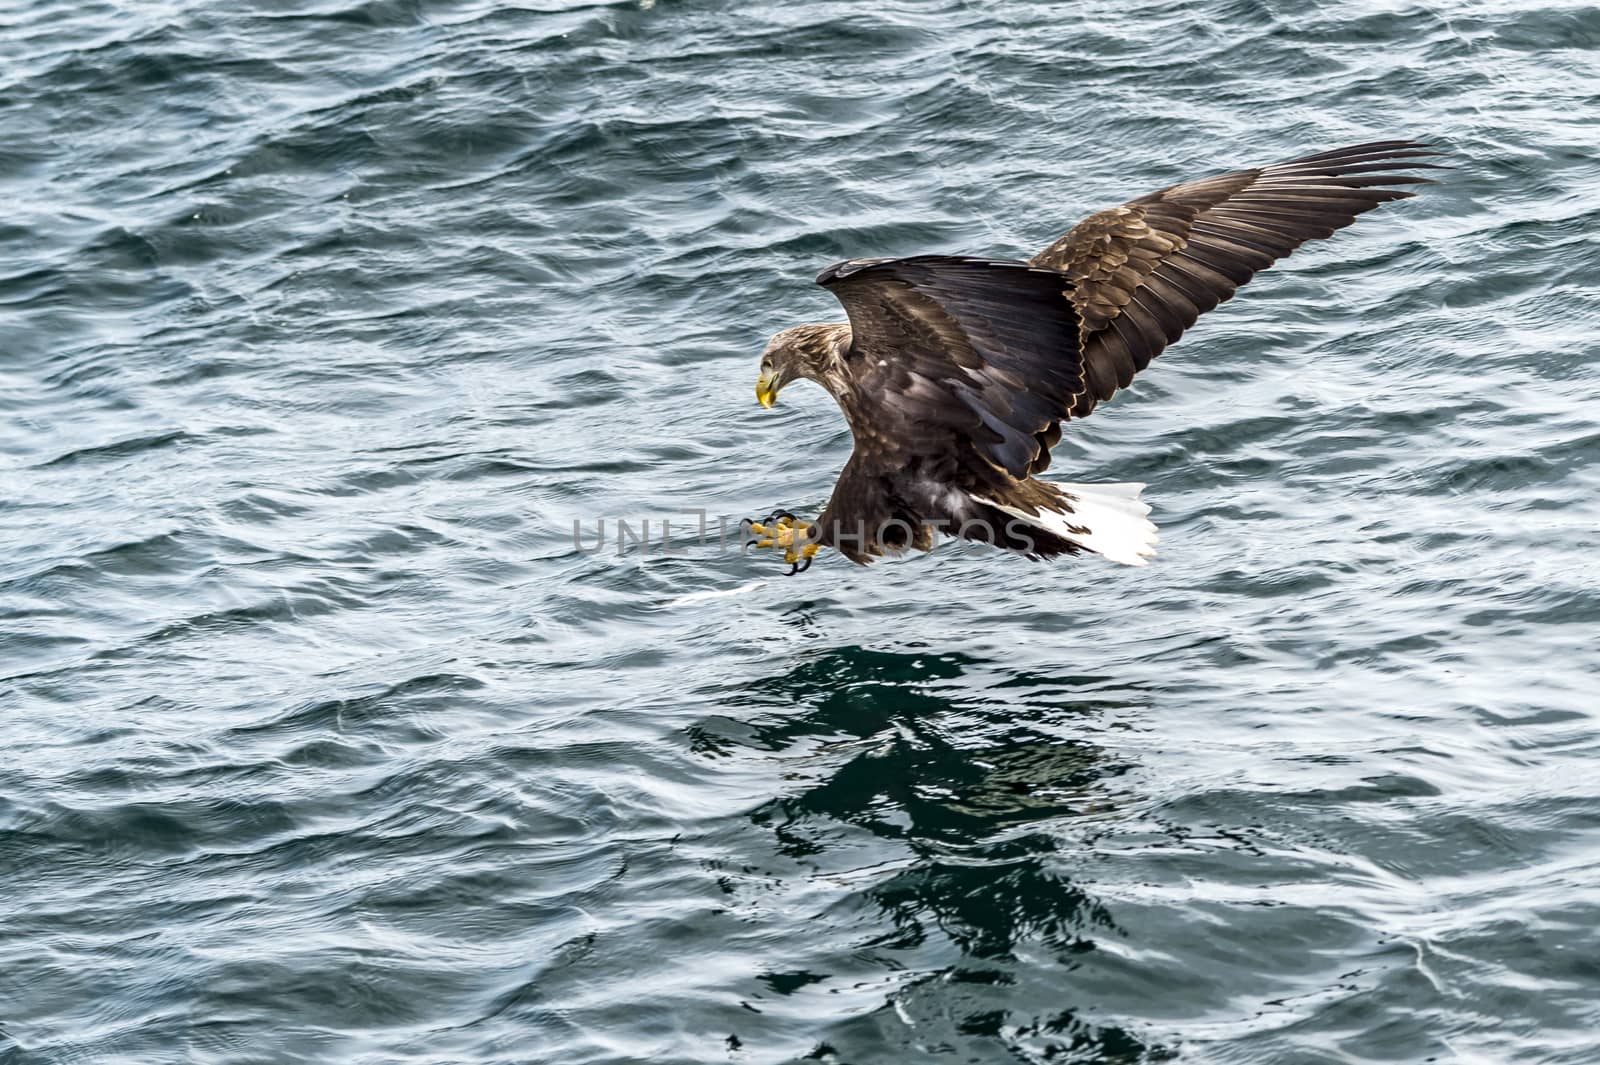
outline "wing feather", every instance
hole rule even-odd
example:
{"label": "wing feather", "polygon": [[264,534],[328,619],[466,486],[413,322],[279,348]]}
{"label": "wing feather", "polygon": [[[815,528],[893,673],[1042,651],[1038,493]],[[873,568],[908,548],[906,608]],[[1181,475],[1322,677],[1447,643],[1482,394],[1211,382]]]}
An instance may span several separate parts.
{"label": "wing feather", "polygon": [[[899,469],[916,462],[949,476],[959,472],[971,483],[1004,484],[1026,476],[1046,447],[1039,435],[1060,422],[1083,389],[1080,317],[1069,295],[1073,284],[1058,271],[1013,261],[944,256],[918,256],[900,259],[852,260],[829,267],[817,279],[843,304],[851,324],[851,346],[846,362],[851,388],[840,399],[856,440],[855,470]],[[944,431],[928,433],[931,424]]]}
{"label": "wing feather", "polygon": [[1227,299],[1256,274],[1309,240],[1325,238],[1379,204],[1412,196],[1404,187],[1430,181],[1407,170],[1439,168],[1429,160],[1441,154],[1425,144],[1407,140],[1384,140],[1334,149],[1258,168],[1215,175],[1163,189],[1090,216],[1028,262],[1062,271],[1076,283],[1072,297],[1081,317],[1084,393],[1072,402],[1070,417],[1083,417],[1123,387],[1204,313]]}

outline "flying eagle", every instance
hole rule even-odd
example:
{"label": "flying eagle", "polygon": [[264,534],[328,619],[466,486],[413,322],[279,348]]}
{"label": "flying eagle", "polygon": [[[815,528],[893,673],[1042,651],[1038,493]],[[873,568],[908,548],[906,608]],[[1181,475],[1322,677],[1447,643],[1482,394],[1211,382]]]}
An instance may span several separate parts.
{"label": "flying eagle", "polygon": [[1209,310],[1262,270],[1309,240],[1329,236],[1378,204],[1414,195],[1396,187],[1428,181],[1403,171],[1438,166],[1421,160],[1440,154],[1420,142],[1393,140],[1363,144],[1174,185],[1091,215],[1027,262],[942,255],[847,260],[826,268],[816,279],[843,304],[849,323],[799,325],[775,334],[763,352],[756,394],[770,408],[784,385],[801,377],[818,383],[838,402],[855,445],[818,522],[803,522],[784,511],[748,526],[755,546],[782,549],[791,573],[805,569],[820,549],[831,546],[856,563],[933,546],[936,533],[982,542],[1037,558],[1093,552],[1118,563],[1144,565],[1158,539],[1138,484],[1067,484],[1040,480],[1065,421],[1088,416]]}

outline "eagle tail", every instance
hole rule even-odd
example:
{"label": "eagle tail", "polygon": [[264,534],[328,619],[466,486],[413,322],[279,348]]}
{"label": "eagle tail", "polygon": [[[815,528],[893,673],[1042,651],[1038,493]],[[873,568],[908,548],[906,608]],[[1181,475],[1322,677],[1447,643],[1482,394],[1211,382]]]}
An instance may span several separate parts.
{"label": "eagle tail", "polygon": [[1139,498],[1145,485],[1137,483],[1094,484],[1090,485],[1033,481],[1029,483],[1052,489],[1052,501],[1058,505],[1010,506],[988,500],[983,501],[1029,525],[1076,546],[1121,564],[1143,566],[1155,553],[1155,545],[1159,539],[1157,528],[1148,518],[1151,508]]}

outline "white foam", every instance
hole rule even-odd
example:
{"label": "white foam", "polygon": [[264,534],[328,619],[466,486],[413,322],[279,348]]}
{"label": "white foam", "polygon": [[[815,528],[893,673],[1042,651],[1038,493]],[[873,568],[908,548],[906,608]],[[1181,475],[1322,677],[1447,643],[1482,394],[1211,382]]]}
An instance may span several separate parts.
{"label": "white foam", "polygon": [[766,582],[764,578],[759,578],[750,581],[736,588],[693,592],[664,601],[660,605],[667,608],[677,607],[697,602],[742,595],[759,587]]}

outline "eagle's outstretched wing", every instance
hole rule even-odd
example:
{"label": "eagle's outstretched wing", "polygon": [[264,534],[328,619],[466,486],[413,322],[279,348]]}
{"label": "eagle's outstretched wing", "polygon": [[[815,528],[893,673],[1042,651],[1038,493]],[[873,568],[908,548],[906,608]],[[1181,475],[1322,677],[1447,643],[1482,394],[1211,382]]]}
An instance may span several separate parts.
{"label": "eagle's outstretched wing", "polygon": [[1042,447],[1038,434],[1065,416],[1085,385],[1079,350],[1082,323],[1069,295],[1073,284],[1059,272],[1014,261],[928,255],[905,258],[851,260],[828,267],[816,279],[839,299],[849,317],[852,343],[846,359],[850,387],[839,398],[856,440],[852,466],[899,471],[914,461],[931,477],[947,482],[1007,483],[1027,476]]}
{"label": "eagle's outstretched wing", "polygon": [[[1380,203],[1415,195],[1392,186],[1428,182],[1403,170],[1438,167],[1420,160],[1440,154],[1420,142],[1393,140],[1358,145],[1175,185],[1089,216],[1028,262],[1061,271],[1075,282],[1073,300],[1081,318],[1085,388],[1072,405],[1069,416],[1080,419],[1122,387],[1203,313],[1231,296],[1256,273],[1309,240],[1326,237]],[[1059,424],[1048,429],[1034,472],[1048,466],[1048,448],[1060,438]]]}

